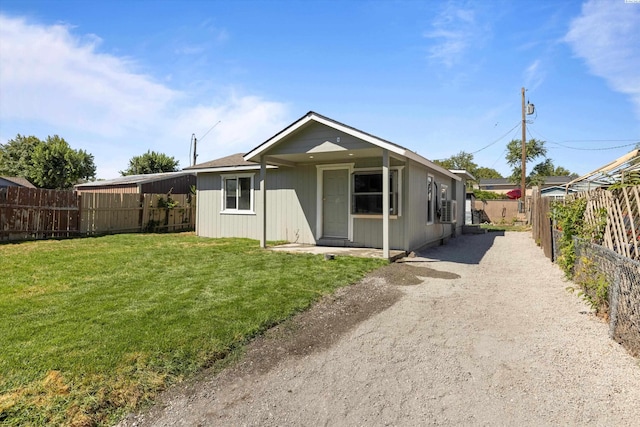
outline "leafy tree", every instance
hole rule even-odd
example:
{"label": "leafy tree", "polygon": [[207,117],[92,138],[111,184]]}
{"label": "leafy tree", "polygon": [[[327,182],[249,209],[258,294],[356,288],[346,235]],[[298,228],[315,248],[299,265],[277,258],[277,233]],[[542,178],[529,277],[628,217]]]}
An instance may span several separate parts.
{"label": "leafy tree", "polygon": [[35,147],[32,156],[32,165],[31,176],[35,184],[43,188],[54,189],[67,189],[82,180],[91,180],[95,178],[96,169],[93,156],[85,151],[72,149],[66,141],[57,135],[52,136],[48,136],[46,140]]}
{"label": "leafy tree", "polygon": [[572,172],[560,166],[556,167],[551,159],[546,159],[546,160],[536,165],[531,172],[531,175],[550,176],[570,176]]}
{"label": "leafy tree", "polygon": [[51,189],[65,189],[70,188],[80,180],[91,180],[95,178],[96,169],[93,156],[82,150],[73,150],[66,141],[57,135],[49,136],[43,141],[34,136],[23,136],[19,134],[5,144],[0,144],[0,174],[23,177],[40,187]]}
{"label": "leafy tree", "polygon": [[122,176],[143,174],[147,174],[178,171],[179,162],[172,157],[170,157],[165,154],[149,150],[148,152],[142,155],[132,157],[129,161],[129,165],[127,169],[119,172]]}
{"label": "leafy tree", "polygon": [[477,167],[473,173],[476,179],[480,180],[481,179],[492,179],[503,178],[503,176],[496,170],[491,168],[483,167]]}
{"label": "leafy tree", "polygon": [[[511,140],[508,144],[506,158],[507,162],[512,168],[512,175],[508,178],[515,183],[519,183],[521,179],[522,163],[522,140]],[[525,151],[526,151],[525,156],[526,163],[532,161],[540,157],[546,157],[547,151],[546,147],[544,147],[545,141],[535,140],[537,139],[532,139],[526,142]]]}
{"label": "leafy tree", "polygon": [[18,133],[15,138],[10,140],[5,144],[0,144],[0,175],[28,178],[31,182],[32,155],[36,147],[43,143],[36,136],[23,136]]}
{"label": "leafy tree", "polygon": [[[473,154],[462,151],[446,159],[441,160],[437,160],[434,162],[447,169],[462,169],[467,171],[473,175],[476,179],[476,180],[494,178],[502,178],[502,175],[494,169],[485,167],[479,167],[473,160]],[[470,188],[473,186],[473,181],[466,182]]]}
{"label": "leafy tree", "polygon": [[473,171],[479,166],[473,162],[473,154],[467,153],[462,151],[457,154],[443,160],[437,160],[434,162],[447,169],[462,169],[467,171],[473,174]]}

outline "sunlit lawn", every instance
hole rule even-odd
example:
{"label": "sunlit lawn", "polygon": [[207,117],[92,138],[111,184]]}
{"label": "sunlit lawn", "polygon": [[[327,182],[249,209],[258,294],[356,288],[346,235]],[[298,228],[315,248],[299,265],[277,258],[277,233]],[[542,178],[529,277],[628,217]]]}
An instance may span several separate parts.
{"label": "sunlit lawn", "polygon": [[287,254],[260,249],[256,241],[241,239],[207,239],[188,234],[133,234],[81,239],[0,244],[0,425],[110,425],[128,411],[153,399],[157,392],[220,359],[258,333],[307,307],[320,296],[357,280],[369,271],[384,264],[382,260],[342,257],[327,262],[320,256]]}

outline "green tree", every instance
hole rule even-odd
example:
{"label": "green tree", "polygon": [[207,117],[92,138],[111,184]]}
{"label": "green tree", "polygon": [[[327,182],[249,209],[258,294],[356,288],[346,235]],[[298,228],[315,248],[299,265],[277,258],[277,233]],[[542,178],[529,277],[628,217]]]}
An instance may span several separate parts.
{"label": "green tree", "polygon": [[440,160],[436,160],[435,163],[447,169],[460,169],[465,170],[473,174],[473,171],[479,166],[473,162],[473,154],[467,153],[465,151],[461,151],[461,152],[446,159]]}
{"label": "green tree", "polygon": [[565,168],[560,166],[556,167],[551,159],[546,159],[546,160],[536,165],[531,172],[531,175],[550,176],[570,176],[571,172]]}
{"label": "green tree", "polygon": [[129,165],[127,169],[119,172],[122,176],[168,172],[174,172],[179,170],[178,168],[179,162],[172,157],[170,157],[165,154],[149,150],[148,152],[141,155],[132,157],[129,161]]}
{"label": "green tree", "polygon": [[503,178],[503,176],[496,170],[491,168],[483,167],[477,167],[473,174],[477,180],[484,179],[492,179]]}
{"label": "green tree", "polygon": [[42,144],[41,140],[34,136],[23,136],[19,134],[14,138],[10,140],[5,144],[0,144],[0,175],[9,176],[22,177],[32,181],[31,173],[32,169],[32,155],[38,145]]}
{"label": "green tree", "polygon": [[[472,174],[476,179],[476,181],[481,179],[502,178],[502,175],[494,169],[485,167],[480,167],[473,161],[474,159],[473,154],[462,151],[446,159],[433,161],[446,169],[460,169],[465,170]],[[473,182],[469,181],[467,185],[472,186]]]}
{"label": "green tree", "polygon": [[72,149],[66,141],[57,135],[52,136],[48,136],[46,140],[35,147],[31,160],[31,177],[34,183],[42,188],[55,189],[68,189],[79,182],[95,179],[96,169],[93,156],[85,151]]}
{"label": "green tree", "polygon": [[73,150],[66,141],[57,135],[49,136],[43,141],[34,136],[23,136],[19,134],[13,139],[4,144],[0,144],[0,174],[4,175],[24,177],[39,187],[51,189],[67,189],[82,180],[91,180],[95,178],[95,166],[93,156],[82,150]]}
{"label": "green tree", "polygon": [[[511,140],[507,146],[507,153],[505,157],[508,163],[512,168],[512,175],[508,178],[515,183],[519,183],[521,179],[522,163],[522,140]],[[526,155],[525,159],[527,163],[532,161],[540,157],[546,157],[547,151],[545,145],[544,147],[545,141],[535,140],[537,139],[532,139],[527,141],[525,147]]]}

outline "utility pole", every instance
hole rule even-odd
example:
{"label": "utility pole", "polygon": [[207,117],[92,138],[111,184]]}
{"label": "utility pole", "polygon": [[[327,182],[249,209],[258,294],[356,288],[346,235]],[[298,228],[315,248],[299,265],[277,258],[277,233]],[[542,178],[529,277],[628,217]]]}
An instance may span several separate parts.
{"label": "utility pole", "polygon": [[[196,133],[193,133],[191,138],[191,142],[193,147],[193,152],[192,165],[195,165],[197,161],[197,138],[195,134]],[[201,140],[218,125],[218,124],[222,122],[219,120],[200,138]]]}
{"label": "utility pole", "polygon": [[192,134],[193,144],[193,159],[192,166],[196,164],[197,154],[196,155],[197,145],[197,139],[195,135],[196,134]]}
{"label": "utility pole", "polygon": [[522,213],[526,212],[525,208],[526,198],[526,115],[527,113],[525,109],[525,89],[526,88],[522,87],[522,155],[521,178],[521,193]]}

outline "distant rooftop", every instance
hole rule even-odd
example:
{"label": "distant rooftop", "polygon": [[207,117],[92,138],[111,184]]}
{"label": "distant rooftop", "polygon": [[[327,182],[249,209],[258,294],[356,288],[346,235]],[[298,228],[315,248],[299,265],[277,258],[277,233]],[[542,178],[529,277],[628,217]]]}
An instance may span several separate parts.
{"label": "distant rooftop", "polygon": [[188,175],[192,175],[195,173],[188,171],[180,171],[176,172],[171,172],[151,174],[130,175],[106,180],[99,180],[76,185],[75,188],[82,188],[103,186],[112,185],[123,185],[142,184],[179,176]]}

